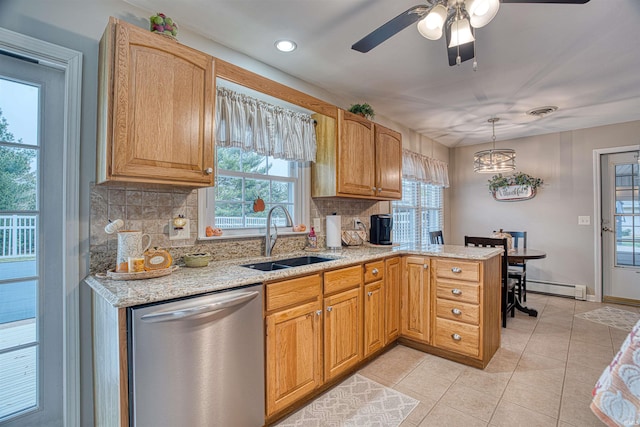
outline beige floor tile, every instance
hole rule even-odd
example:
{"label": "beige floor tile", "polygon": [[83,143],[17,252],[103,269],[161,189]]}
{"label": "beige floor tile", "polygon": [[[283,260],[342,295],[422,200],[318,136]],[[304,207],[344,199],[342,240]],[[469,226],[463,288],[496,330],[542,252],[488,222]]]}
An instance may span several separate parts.
{"label": "beige floor tile", "polygon": [[451,407],[443,403],[438,403],[434,409],[427,415],[419,425],[421,427],[454,427],[458,426],[473,427],[480,427],[487,426],[487,422],[476,418],[466,413],[456,406],[455,407]]}
{"label": "beige floor tile", "polygon": [[395,384],[400,381],[421,363],[426,356],[424,353],[402,346],[396,346],[396,347],[377,358],[363,368],[359,371],[362,375],[367,376],[372,375],[384,380],[386,384]]}
{"label": "beige floor tile", "polygon": [[514,328],[508,323],[506,328],[501,328],[501,348],[506,348],[518,353],[522,353],[527,344],[529,340],[531,335],[531,331],[524,331]]}
{"label": "beige floor tile", "polygon": [[489,425],[497,427],[555,427],[557,423],[557,419],[509,402],[503,400],[498,405]]}
{"label": "beige floor tile", "polygon": [[426,404],[434,405],[446,392],[452,385],[454,381],[440,376],[434,371],[430,369],[415,369],[399,382],[393,388],[414,398]]}
{"label": "beige floor tile", "polygon": [[510,383],[518,383],[522,385],[522,387],[530,387],[560,395],[561,394],[564,381],[564,368],[554,368],[556,369],[538,370],[516,369],[510,380]]}
{"label": "beige floor tile", "polygon": [[556,369],[564,369],[566,365],[565,361],[550,357],[533,353],[524,353],[520,359],[516,371],[542,371]]}
{"label": "beige floor tile", "polygon": [[527,332],[532,332],[535,328],[537,320],[536,318],[520,312],[516,310],[516,316],[513,318],[509,316],[507,320],[507,329],[514,329]]}
{"label": "beige floor tile", "polygon": [[537,384],[523,379],[513,378],[509,382],[505,390],[502,400],[508,402],[527,408],[531,410],[553,418],[558,418],[560,404],[561,390],[546,388]]}
{"label": "beige floor tile", "polygon": [[512,372],[490,372],[473,368],[466,368],[459,376],[456,380],[455,384],[499,397],[501,396],[505,389],[508,382],[512,375]]}
{"label": "beige floor tile", "polygon": [[447,391],[438,403],[438,405],[442,404],[458,410],[464,414],[486,422],[490,420],[500,398],[454,383]]}
{"label": "beige floor tile", "polygon": [[574,426],[581,427],[597,426],[599,427],[604,425],[592,412],[589,407],[592,397],[589,388],[578,382],[568,382],[563,389],[559,419]]}
{"label": "beige floor tile", "polygon": [[587,384],[594,386],[602,374],[604,367],[601,369],[592,368],[580,365],[570,363],[567,367],[565,374],[565,381],[574,382],[579,382]]}
{"label": "beige floor tile", "polygon": [[379,377],[371,373],[371,371],[366,371],[365,373],[362,369],[358,371],[359,374],[371,380],[387,387],[392,388],[395,384],[387,379]]}
{"label": "beige floor tile", "polygon": [[465,365],[452,361],[435,356],[430,355],[430,357],[425,358],[421,364],[415,369],[422,370],[427,370],[435,373],[435,374],[453,382],[467,367]]}
{"label": "beige floor tile", "polygon": [[565,361],[568,355],[570,335],[566,334],[555,334],[533,333],[524,351],[527,354],[535,354]]}
{"label": "beige floor tile", "polygon": [[587,366],[596,369],[603,369],[612,361],[614,354],[613,349],[611,345],[606,346],[602,346],[592,343],[587,343],[583,341],[577,341],[572,338],[569,349],[568,362],[570,364],[577,364]]}
{"label": "beige floor tile", "polygon": [[612,345],[613,348],[616,353],[622,345],[624,341],[628,335],[630,331],[626,331],[614,328],[610,328],[610,332]]}
{"label": "beige floor tile", "polygon": [[426,416],[432,409],[434,406],[434,404],[427,404],[420,402],[414,409],[403,422],[400,427],[415,426],[419,425]]}
{"label": "beige floor tile", "polygon": [[496,352],[487,366],[484,371],[489,372],[493,372],[497,373],[500,372],[511,373],[515,370],[522,353],[511,350],[507,348],[499,348]]}

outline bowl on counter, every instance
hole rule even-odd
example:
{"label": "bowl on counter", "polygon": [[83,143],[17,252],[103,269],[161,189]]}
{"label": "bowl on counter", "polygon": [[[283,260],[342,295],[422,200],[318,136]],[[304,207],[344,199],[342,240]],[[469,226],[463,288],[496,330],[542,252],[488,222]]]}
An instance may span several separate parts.
{"label": "bowl on counter", "polygon": [[208,266],[209,262],[211,261],[211,257],[210,253],[193,253],[191,254],[186,254],[182,257],[184,262],[187,267],[204,267]]}

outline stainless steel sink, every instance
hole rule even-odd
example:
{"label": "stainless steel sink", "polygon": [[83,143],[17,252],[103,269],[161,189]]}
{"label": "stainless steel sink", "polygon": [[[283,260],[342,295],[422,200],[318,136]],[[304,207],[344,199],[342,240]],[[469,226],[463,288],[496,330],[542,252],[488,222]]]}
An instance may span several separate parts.
{"label": "stainless steel sink", "polygon": [[245,267],[262,271],[271,271],[309,265],[328,261],[332,261],[335,259],[308,255],[309,256],[304,256],[284,259],[280,260],[249,264],[241,265]]}

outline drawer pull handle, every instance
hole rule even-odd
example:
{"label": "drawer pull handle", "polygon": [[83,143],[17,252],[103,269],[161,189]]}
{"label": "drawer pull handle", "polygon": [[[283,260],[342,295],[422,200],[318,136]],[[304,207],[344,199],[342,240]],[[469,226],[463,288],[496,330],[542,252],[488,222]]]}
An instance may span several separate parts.
{"label": "drawer pull handle", "polygon": [[373,276],[374,275],[377,275],[379,272],[380,271],[376,268],[375,267],[372,271]]}
{"label": "drawer pull handle", "polygon": [[205,174],[210,175],[213,173],[213,169],[210,167],[205,169]]}
{"label": "drawer pull handle", "polygon": [[451,270],[453,273],[461,273],[462,271],[462,269],[458,267],[455,267],[451,268]]}
{"label": "drawer pull handle", "polygon": [[462,293],[463,292],[459,289],[455,288],[451,290],[452,294],[455,295],[461,295]]}
{"label": "drawer pull handle", "polygon": [[322,310],[317,310],[316,313],[317,316],[320,316],[322,314]]}
{"label": "drawer pull handle", "polygon": [[332,306],[328,306],[330,307],[327,307],[327,311],[330,312],[332,311]]}
{"label": "drawer pull handle", "polygon": [[369,291],[367,295],[370,297],[372,296],[373,292],[371,291]]}
{"label": "drawer pull handle", "polygon": [[462,311],[461,310],[457,308],[453,308],[451,311],[454,315],[458,315],[462,314]]}
{"label": "drawer pull handle", "polygon": [[455,333],[451,335],[452,339],[456,341],[461,341],[462,337],[459,334]]}

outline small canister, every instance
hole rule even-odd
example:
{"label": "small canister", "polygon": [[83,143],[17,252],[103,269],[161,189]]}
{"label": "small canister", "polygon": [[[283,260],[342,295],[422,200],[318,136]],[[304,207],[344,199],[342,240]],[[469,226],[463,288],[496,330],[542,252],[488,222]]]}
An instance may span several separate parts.
{"label": "small canister", "polygon": [[168,251],[161,249],[155,248],[155,249],[146,251],[144,255],[144,270],[148,271],[153,270],[157,270],[171,267],[172,262],[172,258]]}

